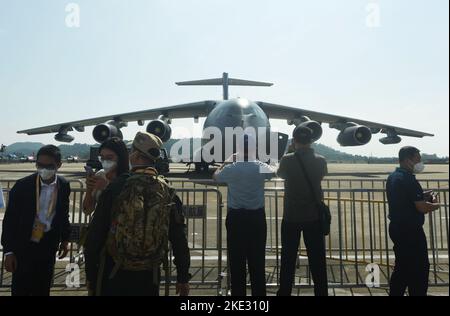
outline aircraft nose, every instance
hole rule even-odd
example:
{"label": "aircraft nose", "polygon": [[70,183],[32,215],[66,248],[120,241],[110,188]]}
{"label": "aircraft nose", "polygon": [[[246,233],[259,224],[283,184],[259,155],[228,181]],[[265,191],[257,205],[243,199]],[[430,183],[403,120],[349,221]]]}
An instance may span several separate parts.
{"label": "aircraft nose", "polygon": [[252,112],[251,104],[248,100],[244,99],[235,99],[237,100],[233,100],[226,105],[225,110],[225,115],[230,116],[239,116],[239,117],[243,116],[254,115],[253,110]]}
{"label": "aircraft nose", "polygon": [[267,118],[265,116],[264,112],[258,112],[258,106],[246,99],[239,99],[241,98],[225,101],[218,106],[208,117],[208,118],[204,126],[236,127],[241,127],[243,128],[259,126],[268,126]]}
{"label": "aircraft nose", "polygon": [[252,118],[254,118],[257,116],[253,113],[250,113],[241,107],[237,106],[234,106],[229,108],[225,114],[226,118],[230,121],[231,121],[235,122],[234,126],[240,126],[245,128],[248,125]]}

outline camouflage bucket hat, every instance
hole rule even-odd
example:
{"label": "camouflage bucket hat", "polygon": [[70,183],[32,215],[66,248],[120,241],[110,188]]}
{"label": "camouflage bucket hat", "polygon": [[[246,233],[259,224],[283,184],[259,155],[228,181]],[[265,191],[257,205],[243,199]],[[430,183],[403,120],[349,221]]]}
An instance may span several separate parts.
{"label": "camouflage bucket hat", "polygon": [[133,144],[133,148],[137,150],[144,155],[150,159],[155,160],[159,158],[160,154],[160,150],[163,144],[161,140],[158,136],[145,132],[138,132],[135,137]]}

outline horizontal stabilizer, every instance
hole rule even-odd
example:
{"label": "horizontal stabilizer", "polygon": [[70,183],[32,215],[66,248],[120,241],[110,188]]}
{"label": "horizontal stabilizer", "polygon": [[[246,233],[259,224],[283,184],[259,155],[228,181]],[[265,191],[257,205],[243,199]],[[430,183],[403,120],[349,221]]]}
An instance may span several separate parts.
{"label": "horizontal stabilizer", "polygon": [[[218,78],[216,79],[210,79],[191,81],[177,82],[176,84],[180,86],[222,86],[223,84],[223,78]],[[262,82],[246,80],[236,79],[229,78],[231,79],[228,79],[228,85],[233,86],[259,86],[268,87],[273,86],[273,83]]]}
{"label": "horizontal stabilizer", "polygon": [[264,87],[268,87],[273,86],[273,83],[255,81],[245,80],[239,79],[229,78],[227,73],[224,73],[222,78],[210,79],[199,80],[179,82],[175,83],[179,86],[223,86],[224,95],[224,99],[227,100],[228,98],[228,86],[247,86]]}

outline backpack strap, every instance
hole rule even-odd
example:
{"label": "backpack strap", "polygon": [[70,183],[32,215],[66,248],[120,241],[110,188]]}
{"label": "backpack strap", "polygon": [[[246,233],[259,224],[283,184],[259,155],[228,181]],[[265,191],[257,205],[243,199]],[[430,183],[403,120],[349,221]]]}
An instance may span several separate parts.
{"label": "backpack strap", "polygon": [[115,262],[115,264],[110,274],[109,278],[110,280],[114,278],[117,273],[120,269],[121,265],[119,262]]}
{"label": "backpack strap", "polygon": [[147,167],[149,168],[137,169],[132,172],[134,174],[144,174],[155,177],[158,177],[158,173],[156,169],[152,167]]}

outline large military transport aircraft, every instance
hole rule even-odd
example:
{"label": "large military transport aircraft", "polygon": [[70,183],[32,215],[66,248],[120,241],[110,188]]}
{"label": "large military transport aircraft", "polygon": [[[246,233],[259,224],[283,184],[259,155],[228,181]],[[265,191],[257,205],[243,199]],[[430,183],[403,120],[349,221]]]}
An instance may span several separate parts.
{"label": "large military transport aircraft", "polygon": [[[285,119],[289,125],[304,125],[310,127],[314,133],[314,139],[318,140],[322,135],[322,124],[327,123],[330,127],[341,131],[336,141],[342,146],[360,146],[369,143],[373,134],[382,133],[386,135],[379,141],[384,144],[396,144],[401,142],[401,136],[414,137],[420,138],[434,135],[414,130],[353,118],[318,112],[290,106],[286,106],[260,101],[254,102],[243,98],[229,99],[229,86],[247,86],[268,87],[274,85],[270,83],[229,78],[228,74],[224,73],[223,78],[181,82],[175,83],[180,86],[223,86],[223,100],[209,100],[192,103],[163,107],[128,113],[112,115],[52,125],[20,131],[17,133],[32,135],[51,133],[55,133],[55,141],[71,143],[75,139],[69,132],[84,132],[86,126],[95,126],[93,133],[93,138],[100,143],[111,137],[117,136],[122,137],[121,129],[127,126],[129,122],[137,122],[139,126],[144,126],[148,122],[146,130],[157,135],[166,143],[171,137],[171,127],[172,119],[191,118],[197,121],[201,117],[207,117],[203,128],[214,127],[219,129],[224,137],[226,127],[232,128],[241,127],[245,129],[249,127],[266,129],[267,133],[272,133],[269,119]],[[284,153],[287,146],[288,136],[282,133],[278,133],[278,151],[280,155]],[[195,160],[196,170],[200,171],[208,168],[209,163],[202,161]],[[228,158],[223,155],[222,161]]]}

